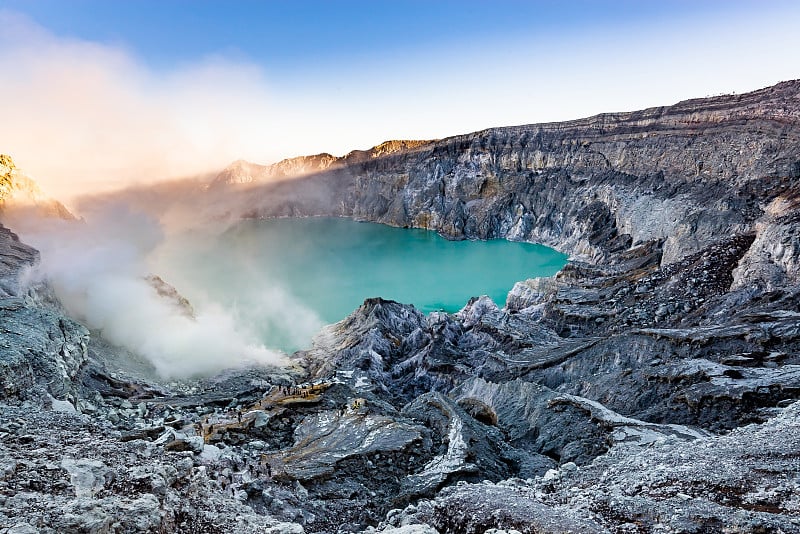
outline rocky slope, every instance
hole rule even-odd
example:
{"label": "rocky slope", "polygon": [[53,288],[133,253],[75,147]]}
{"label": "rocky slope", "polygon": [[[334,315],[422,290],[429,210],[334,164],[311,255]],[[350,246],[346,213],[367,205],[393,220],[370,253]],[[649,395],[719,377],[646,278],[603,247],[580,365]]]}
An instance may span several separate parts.
{"label": "rocky slope", "polygon": [[152,384],[110,368],[122,356],[63,315],[47,289],[18,283],[37,253],[0,231],[3,384],[0,460],[0,532],[249,532],[699,532],[800,532],[800,288],[797,283],[800,162],[800,82],[788,82],[753,93],[689,101],[673,106],[562,123],[505,128],[356,155],[308,175],[279,183],[236,185],[228,177],[207,191],[207,202],[224,204],[240,216],[335,215],[434,229],[454,239],[503,237],[544,242],[571,254],[572,260],[555,278],[518,282],[502,309],[485,297],[472,299],[458,314],[422,314],[409,305],[371,298],[343,321],[322,330],[309,350],[294,354],[295,368],[238,370],[192,384]]}

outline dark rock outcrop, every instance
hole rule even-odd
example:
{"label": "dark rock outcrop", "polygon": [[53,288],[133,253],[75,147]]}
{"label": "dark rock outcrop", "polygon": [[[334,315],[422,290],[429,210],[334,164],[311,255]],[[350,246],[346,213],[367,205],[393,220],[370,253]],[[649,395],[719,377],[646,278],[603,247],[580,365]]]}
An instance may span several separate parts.
{"label": "dark rock outcrop", "polygon": [[[800,518],[797,514],[797,495],[794,484],[797,468],[798,411],[800,403],[796,403],[767,424],[743,427],[726,436],[706,438],[689,447],[679,439],[663,439],[646,449],[616,448],[587,467],[565,466],[533,481],[511,480],[495,484],[481,484],[449,488],[432,501],[424,501],[390,517],[390,524],[431,524],[446,532],[479,532],[498,525],[527,533],[550,532],[800,532]],[[484,514],[470,513],[482,509]]]}

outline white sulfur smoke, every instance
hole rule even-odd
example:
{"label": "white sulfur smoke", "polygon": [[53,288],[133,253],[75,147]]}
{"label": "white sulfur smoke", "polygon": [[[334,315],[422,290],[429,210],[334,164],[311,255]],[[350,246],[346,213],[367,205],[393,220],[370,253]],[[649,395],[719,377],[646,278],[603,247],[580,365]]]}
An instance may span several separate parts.
{"label": "white sulfur smoke", "polygon": [[111,342],[146,357],[162,377],[183,377],[209,374],[226,368],[254,364],[284,365],[287,359],[281,352],[267,349],[252,333],[248,332],[231,312],[212,302],[194,303],[193,317],[177,299],[162,296],[146,278],[149,274],[146,259],[162,241],[163,231],[157,222],[122,205],[103,207],[101,211],[86,214],[86,220],[81,222],[56,220],[16,221],[14,225],[24,240],[41,251],[41,262],[27,276],[29,281],[47,279],[68,312]]}

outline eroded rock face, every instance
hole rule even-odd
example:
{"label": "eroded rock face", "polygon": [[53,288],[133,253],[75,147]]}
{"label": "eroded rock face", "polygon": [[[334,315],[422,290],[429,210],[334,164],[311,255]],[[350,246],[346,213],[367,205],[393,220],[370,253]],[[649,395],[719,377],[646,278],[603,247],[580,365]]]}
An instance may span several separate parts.
{"label": "eroded rock face", "polygon": [[764,291],[770,291],[778,288],[786,283],[797,284],[799,275],[800,239],[798,232],[798,198],[796,189],[774,198],[766,207],[762,216],[755,223],[755,240],[735,271],[733,288],[745,288],[749,287]]}
{"label": "eroded rock face", "polygon": [[60,400],[69,399],[74,404],[78,398],[75,380],[87,360],[88,330],[74,321],[64,316],[61,310],[51,307],[54,300],[46,286],[30,287],[23,281],[25,273],[38,259],[38,252],[18,241],[17,236],[0,225],[0,324],[3,332],[0,341],[0,399],[43,399],[49,395]]}
{"label": "eroded rock face", "polygon": [[24,274],[24,270],[33,266],[39,256],[38,251],[20,241],[17,235],[7,228],[0,225],[0,294],[3,298],[18,297],[22,295],[24,291],[21,278]]}
{"label": "eroded rock face", "polygon": [[797,462],[798,402],[765,424],[742,427],[725,436],[697,437],[690,447],[680,436],[663,437],[646,448],[617,445],[590,465],[578,467],[570,463],[533,480],[512,479],[498,483],[467,484],[448,488],[431,500],[425,500],[389,515],[385,525],[432,525],[444,532],[483,532],[486,528],[499,527],[525,533],[552,532],[710,532],[718,531],[745,532],[800,532],[797,498]]}
{"label": "eroded rock face", "polygon": [[[66,316],[49,288],[41,284],[32,285],[26,276],[39,258],[39,252],[20,241],[17,235],[0,223],[0,400],[27,400],[50,403],[52,398],[76,404],[78,395],[75,381],[87,360],[88,329]],[[34,209],[47,216],[71,216],[62,205],[45,196],[35,183],[18,170],[10,157],[3,154],[0,158],[0,221],[5,220],[11,210]]]}
{"label": "eroded rock face", "polygon": [[0,392],[3,398],[27,399],[36,397],[46,392],[58,399],[76,400],[76,390],[74,381],[87,360],[88,329],[57,313],[25,304],[22,299],[1,299],[0,304],[0,321],[3,325],[4,341],[0,357]]}

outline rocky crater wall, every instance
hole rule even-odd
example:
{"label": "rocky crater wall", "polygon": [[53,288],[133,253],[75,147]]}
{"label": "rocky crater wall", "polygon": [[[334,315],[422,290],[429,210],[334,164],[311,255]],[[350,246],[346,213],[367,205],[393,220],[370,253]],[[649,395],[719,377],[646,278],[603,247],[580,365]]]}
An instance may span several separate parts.
{"label": "rocky crater wall", "polygon": [[[800,130],[798,126],[800,82],[794,81],[747,94],[686,101],[675,105],[628,113],[605,114],[570,122],[491,129],[414,146],[379,157],[340,165],[307,177],[247,189],[246,217],[323,215],[344,216],[394,225],[428,228],[454,239],[505,238],[545,243],[583,260],[599,263],[611,261],[616,253],[649,241],[663,242],[662,265],[670,264],[732,234],[770,232],[768,205],[792,190],[800,174]],[[794,277],[797,255],[792,246],[783,246],[781,254],[759,255],[768,264],[756,276],[774,276],[770,269]],[[781,240],[789,244],[793,239],[787,235]]]}

